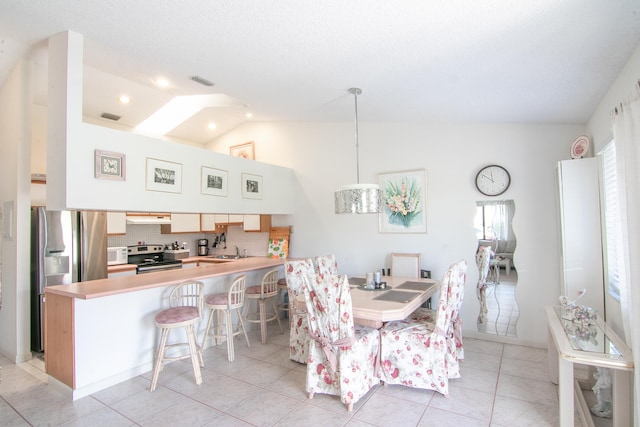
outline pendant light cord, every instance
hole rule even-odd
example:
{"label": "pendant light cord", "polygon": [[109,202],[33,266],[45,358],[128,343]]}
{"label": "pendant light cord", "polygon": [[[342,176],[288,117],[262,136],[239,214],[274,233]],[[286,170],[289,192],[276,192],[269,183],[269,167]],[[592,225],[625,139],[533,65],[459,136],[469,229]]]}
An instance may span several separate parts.
{"label": "pendant light cord", "polygon": [[358,88],[350,88],[348,91],[354,95],[355,113],[355,128],[356,150],[356,161],[357,179],[356,183],[359,184],[359,139],[358,116],[358,95],[362,93],[362,90]]}

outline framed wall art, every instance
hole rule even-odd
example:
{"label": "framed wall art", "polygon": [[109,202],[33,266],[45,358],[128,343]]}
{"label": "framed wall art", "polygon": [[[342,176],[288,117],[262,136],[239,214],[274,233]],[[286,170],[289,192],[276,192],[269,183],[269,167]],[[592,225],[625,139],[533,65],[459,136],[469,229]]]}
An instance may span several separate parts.
{"label": "framed wall art", "polygon": [[120,180],[122,181],[126,180],[126,158],[125,154],[100,150],[95,150],[94,164],[95,168],[95,178],[101,179]]}
{"label": "framed wall art", "polygon": [[422,169],[399,172],[379,174],[379,184],[383,201],[383,209],[379,217],[379,233],[427,233],[426,212],[426,189],[427,185],[426,172]]}
{"label": "framed wall art", "polygon": [[201,171],[201,193],[203,194],[226,197],[228,194],[228,171],[202,166]]}
{"label": "framed wall art", "polygon": [[249,199],[263,199],[263,179],[261,176],[243,173],[241,175],[241,179],[242,197]]}
{"label": "framed wall art", "polygon": [[247,143],[236,145],[230,147],[230,155],[247,159],[255,160],[255,149],[254,142],[247,142]]}
{"label": "framed wall art", "polygon": [[181,193],[182,177],[182,164],[150,158],[146,158],[146,189],[152,191],[156,191],[176,193]]}

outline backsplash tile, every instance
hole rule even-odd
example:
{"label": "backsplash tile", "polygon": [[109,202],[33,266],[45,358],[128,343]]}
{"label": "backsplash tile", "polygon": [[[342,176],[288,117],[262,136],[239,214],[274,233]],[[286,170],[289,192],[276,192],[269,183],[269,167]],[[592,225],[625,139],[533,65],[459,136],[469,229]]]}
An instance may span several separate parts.
{"label": "backsplash tile", "polygon": [[216,235],[211,233],[167,234],[161,234],[161,226],[157,224],[151,225],[127,224],[127,234],[123,236],[108,236],[108,243],[109,247],[135,245],[143,242],[147,244],[168,244],[177,241],[181,247],[184,241],[191,257],[197,255],[197,240],[204,238],[209,239],[209,255],[235,254],[235,247],[239,247],[240,255],[246,249],[249,256],[267,256],[269,233],[251,232],[244,232],[242,226],[229,226],[226,238],[226,250],[224,244],[215,248],[211,248]]}

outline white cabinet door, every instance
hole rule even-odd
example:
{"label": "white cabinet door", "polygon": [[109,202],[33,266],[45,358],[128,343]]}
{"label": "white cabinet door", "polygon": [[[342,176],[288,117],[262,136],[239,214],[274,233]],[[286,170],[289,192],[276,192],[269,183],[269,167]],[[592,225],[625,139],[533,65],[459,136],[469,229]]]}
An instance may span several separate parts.
{"label": "white cabinet door", "polygon": [[260,231],[261,226],[260,219],[260,215],[244,215],[244,220],[243,225],[244,231]]}
{"label": "white cabinet door", "polygon": [[122,234],[126,234],[126,212],[107,212],[107,234],[111,235]]}
{"label": "white cabinet door", "polygon": [[171,214],[171,233],[194,233],[200,232],[200,214],[185,214],[181,213],[179,214]]}
{"label": "white cabinet door", "polygon": [[204,232],[215,232],[215,214],[201,214],[201,231]]}
{"label": "white cabinet door", "polygon": [[227,214],[215,214],[214,217],[215,223],[218,224],[227,224],[229,221],[229,215]]}
{"label": "white cabinet door", "polygon": [[244,219],[244,215],[240,214],[229,214],[229,223],[243,223]]}

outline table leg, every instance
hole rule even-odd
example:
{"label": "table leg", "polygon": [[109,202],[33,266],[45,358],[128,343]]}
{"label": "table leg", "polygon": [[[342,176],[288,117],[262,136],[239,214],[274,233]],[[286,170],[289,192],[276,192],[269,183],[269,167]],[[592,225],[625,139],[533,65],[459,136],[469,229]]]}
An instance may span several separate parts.
{"label": "table leg", "polygon": [[573,363],[558,356],[559,379],[558,377],[559,397],[559,405],[560,427],[574,427],[574,392]]}

